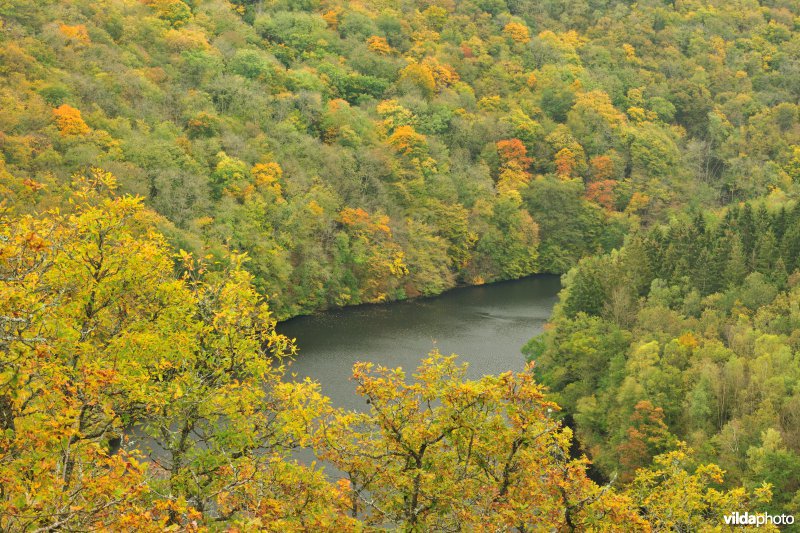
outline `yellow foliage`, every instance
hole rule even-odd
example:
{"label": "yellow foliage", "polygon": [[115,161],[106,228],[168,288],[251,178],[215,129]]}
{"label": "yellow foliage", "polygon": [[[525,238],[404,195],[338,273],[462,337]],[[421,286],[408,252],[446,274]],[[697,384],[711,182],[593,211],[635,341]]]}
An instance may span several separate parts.
{"label": "yellow foliage", "polygon": [[[521,372],[466,380],[466,366],[457,364],[455,355],[443,356],[434,350],[413,373],[409,383],[403,370],[375,366],[370,363],[357,363],[352,370],[357,389],[371,409],[364,414],[337,410],[330,413],[316,442],[324,457],[349,475],[350,508],[362,509],[368,523],[394,523],[404,530],[434,531],[445,530],[484,531],[592,530],[599,522],[610,530],[645,531],[647,524],[639,518],[629,498],[601,489],[586,477],[587,460],[569,458],[571,431],[559,424],[551,414],[559,407],[546,399],[544,388],[534,382],[532,365]],[[584,502],[567,515],[564,511],[564,501]],[[405,511],[407,501],[418,501],[411,519]]]}
{"label": "yellow foliage", "polygon": [[318,216],[322,215],[324,213],[324,209],[314,200],[312,198],[312,200],[308,202],[307,207],[310,212],[315,215]]}
{"label": "yellow foliage", "polygon": [[530,39],[530,33],[528,27],[523,24],[515,22],[510,22],[504,27],[503,32],[515,42],[520,44],[528,42]]}
{"label": "yellow foliage", "polygon": [[372,51],[382,55],[387,55],[393,52],[391,47],[388,43],[385,38],[378,36],[374,36],[374,35],[368,38],[367,44],[368,48]]}
{"label": "yellow foliage", "polygon": [[531,179],[531,175],[527,172],[523,171],[516,163],[512,163],[505,166],[500,173],[497,185],[498,192],[505,193],[512,191],[517,191],[529,183]]}
{"label": "yellow foliage", "polygon": [[[637,505],[653,531],[717,531],[727,514],[752,508],[753,502],[761,502],[771,497],[770,488],[762,485],[750,494],[742,487],[725,490],[716,488],[724,482],[724,471],[716,464],[702,464],[695,466],[692,459],[694,452],[683,443],[678,443],[678,449],[655,457],[652,468],[638,470],[626,493]],[[777,532],[778,528],[771,524],[765,524],[762,530]]]}
{"label": "yellow foliage", "polygon": [[556,33],[550,30],[546,30],[540,33],[538,37],[554,46],[561,51],[565,53],[572,59],[576,58],[575,54],[576,50],[584,45],[588,40],[572,29],[566,32]]}
{"label": "yellow foliage", "polygon": [[193,28],[181,28],[179,29],[171,29],[165,34],[165,39],[169,47],[175,51],[182,51],[196,49],[208,50],[210,47],[206,35],[202,30]]}
{"label": "yellow foliage", "polygon": [[251,176],[256,187],[268,189],[277,196],[281,198],[282,192],[281,184],[278,182],[282,179],[283,171],[279,164],[274,162],[267,163],[259,163],[253,166],[251,170]]}
{"label": "yellow foliage", "polygon": [[411,63],[400,71],[400,78],[413,84],[420,88],[426,96],[430,96],[436,91],[436,81],[432,72],[428,65],[417,63]]}
{"label": "yellow foliage", "polygon": [[711,46],[714,51],[712,58],[716,60],[719,64],[724,63],[727,56],[727,44],[725,40],[719,36],[714,35],[710,41]]}
{"label": "yellow foliage", "polygon": [[481,110],[490,111],[494,111],[501,110],[502,106],[502,100],[500,96],[496,95],[482,97],[478,102],[478,106]]}
{"label": "yellow foliage", "polygon": [[559,38],[563,43],[572,47],[576,49],[584,45],[588,40],[586,37],[580,35],[576,30],[571,30],[559,34]]}
{"label": "yellow foliage", "polygon": [[576,100],[575,106],[576,110],[584,109],[593,111],[598,114],[613,127],[621,125],[625,120],[624,115],[617,110],[612,103],[609,96],[606,92],[599,90],[593,90],[588,92],[578,94]]}
{"label": "yellow foliage", "polygon": [[390,272],[395,276],[400,277],[407,275],[409,272],[406,264],[405,263],[405,255],[403,251],[397,251],[392,262],[389,267]]}
{"label": "yellow foliage", "polygon": [[627,111],[628,116],[633,120],[637,122],[643,122],[649,120],[648,112],[644,108],[633,106],[635,107],[629,107]]}
{"label": "yellow foliage", "polygon": [[409,125],[414,121],[414,116],[412,112],[399,104],[397,100],[392,99],[382,101],[376,106],[376,110],[383,119],[382,123],[384,135],[394,131],[398,126]]}
{"label": "yellow foliage", "polygon": [[691,332],[687,332],[678,338],[678,343],[682,346],[692,349],[698,347],[699,343],[697,339]]}
{"label": "yellow foliage", "polygon": [[644,87],[636,87],[634,88],[630,88],[627,93],[627,98],[629,102],[635,105],[639,106],[644,105]]}
{"label": "yellow foliage", "polygon": [[446,9],[440,6],[431,5],[421,13],[428,23],[437,31],[441,29],[447,20],[448,13]]}
{"label": "yellow foliage", "polygon": [[144,3],[154,9],[158,17],[167,21],[174,27],[179,27],[184,25],[188,22],[192,15],[191,10],[187,4],[180,0],[143,0]]}

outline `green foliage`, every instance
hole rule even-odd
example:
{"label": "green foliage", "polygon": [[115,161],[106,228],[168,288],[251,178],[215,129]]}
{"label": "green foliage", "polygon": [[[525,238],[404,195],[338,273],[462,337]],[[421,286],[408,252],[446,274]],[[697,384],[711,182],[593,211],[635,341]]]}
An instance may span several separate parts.
{"label": "green foliage", "polygon": [[[751,486],[771,485],[777,496],[769,508],[775,513],[794,511],[800,489],[795,481],[800,457],[800,436],[796,422],[796,387],[800,382],[798,288],[799,272],[793,256],[795,234],[788,229],[798,225],[800,211],[791,205],[747,204],[726,209],[711,221],[702,216],[683,217],[631,237],[621,251],[584,260],[564,278],[566,284],[554,320],[554,327],[528,346],[527,353],[536,360],[539,374],[575,421],[577,439],[606,476],[619,471],[622,481],[633,479],[636,471],[675,443],[675,437],[691,442],[704,460],[713,461],[729,472],[729,483]],[[796,270],[786,275],[788,263]]]}
{"label": "green foliage", "polygon": [[[445,290],[457,284],[522,276],[538,271],[565,273],[584,257],[617,248],[630,228],[664,222],[688,205],[702,209],[769,193],[790,197],[796,193],[800,134],[791,51],[797,47],[791,8],[767,6],[756,11],[714,1],[708,9],[613,2],[572,8],[550,2],[536,10],[520,2],[479,1],[354,6],[346,2],[186,2],[179,0],[72,0],[67,4],[23,2],[3,7],[4,32],[0,42],[1,158],[16,176],[65,185],[73,172],[95,164],[118,173],[122,190],[141,194],[194,249],[247,251],[253,260],[247,265],[281,317],[345,303],[335,279],[359,294],[384,294],[387,299]],[[336,236],[339,212],[346,207],[389,215],[393,246],[403,252],[411,273],[401,290],[371,291],[368,270],[346,260]],[[726,268],[737,284],[745,279],[751,248],[703,251],[732,261],[688,274],[703,277],[701,293],[716,290]],[[760,244],[754,260],[767,266],[774,247],[798,251],[782,255],[784,274],[760,273],[788,278],[800,254],[800,229],[789,227],[788,234]],[[284,173],[280,201],[265,199],[249,168],[269,161],[278,164]],[[525,165],[499,159],[497,145],[516,138],[525,146]],[[66,103],[85,124],[65,135],[52,111]],[[627,295],[616,294],[617,319],[624,321]],[[220,167],[220,152],[239,163],[235,170]],[[409,230],[409,219],[425,225],[420,236]],[[312,198],[323,210],[304,216]],[[522,204],[503,197],[512,189],[521,195]],[[325,205],[316,198],[321,189],[330,197]],[[452,206],[452,224],[440,205]],[[47,202],[59,202],[56,188]]]}

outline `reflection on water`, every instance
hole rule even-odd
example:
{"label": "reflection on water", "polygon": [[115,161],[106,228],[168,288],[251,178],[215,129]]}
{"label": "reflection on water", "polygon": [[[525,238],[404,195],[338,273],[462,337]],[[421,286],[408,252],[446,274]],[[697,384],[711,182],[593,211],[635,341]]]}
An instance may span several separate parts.
{"label": "reflection on water", "polygon": [[335,406],[359,409],[366,407],[356,394],[350,378],[352,366],[356,361],[369,361],[389,367],[401,366],[409,373],[415,369],[422,357],[435,348],[445,354],[458,353],[461,361],[469,362],[468,376],[473,378],[522,368],[525,362],[519,348],[533,336],[541,332],[544,324],[549,318],[561,284],[557,276],[541,275],[520,280],[454,290],[435,298],[343,309],[289,320],[279,325],[278,331],[296,339],[300,352],[290,369],[300,379],[309,377],[321,383],[323,393],[329,396]]}

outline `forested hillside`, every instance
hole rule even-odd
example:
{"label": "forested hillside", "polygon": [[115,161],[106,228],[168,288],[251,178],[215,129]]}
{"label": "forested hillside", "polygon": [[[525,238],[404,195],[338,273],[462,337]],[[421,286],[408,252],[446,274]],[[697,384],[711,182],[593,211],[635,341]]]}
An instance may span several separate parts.
{"label": "forested hillside", "polygon": [[800,510],[800,253],[800,208],[748,203],[728,209],[714,221],[700,215],[679,218],[667,226],[635,234],[619,252],[583,260],[568,276],[552,329],[526,346],[527,354],[539,363],[539,373],[572,420],[579,442],[605,476],[618,472],[623,480],[629,479],[655,455],[673,448],[680,439],[699,450],[702,458],[720,463],[731,483],[754,487],[768,482],[776,493],[770,509],[777,512]]}
{"label": "forested hillside", "polygon": [[[800,6],[796,0],[462,0],[0,0],[0,529],[12,531],[369,531],[394,527],[407,531],[719,531],[730,512],[799,513],[800,493]],[[533,363],[522,371],[470,380],[455,357],[432,352],[414,371],[356,364],[352,384],[368,408],[358,413],[335,408],[312,380],[295,380],[289,364],[298,347],[275,329],[277,320],[334,307],[436,294],[455,286],[516,278],[539,272],[564,274],[564,288],[550,325],[523,349]],[[300,448],[333,469],[296,460]]]}
{"label": "forested hillside", "polygon": [[95,165],[118,175],[122,191],[138,194],[167,220],[161,225],[175,247],[221,258],[227,249],[249,253],[248,268],[280,318],[327,307],[437,293],[454,286],[517,277],[535,272],[564,272],[583,256],[615,247],[630,226],[649,224],[686,205],[713,206],[775,191],[793,195],[799,170],[797,5],[793,2],[529,2],[512,0],[343,2],[339,1],[107,0],[13,1],[0,5],[0,133],[4,196],[13,195],[30,206],[57,204],[72,173]]}

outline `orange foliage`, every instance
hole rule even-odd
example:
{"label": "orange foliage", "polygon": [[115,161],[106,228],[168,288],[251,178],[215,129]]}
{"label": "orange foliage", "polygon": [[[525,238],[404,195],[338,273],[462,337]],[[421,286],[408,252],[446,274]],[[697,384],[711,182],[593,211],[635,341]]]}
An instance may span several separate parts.
{"label": "orange foliage", "polygon": [[515,138],[508,140],[501,140],[496,143],[497,150],[503,164],[506,165],[513,163],[517,164],[523,170],[527,169],[534,160],[527,156],[527,149],[521,140]]}
{"label": "orange foliage", "polygon": [[87,124],[83,121],[79,110],[66,104],[63,104],[52,111],[57,125],[62,135],[84,135],[89,133],[90,129]]}
{"label": "orange foliage", "polygon": [[576,166],[579,165],[574,153],[568,148],[561,148],[556,155],[556,174],[563,178],[571,178]]}
{"label": "orange foliage", "polygon": [[439,90],[451,86],[459,81],[459,76],[455,69],[449,65],[440,63],[434,58],[429,57],[423,61],[423,65],[428,68],[432,75],[437,89]]}
{"label": "orange foliage", "polygon": [[664,413],[662,408],[655,406],[647,400],[642,400],[637,403],[631,416],[631,423],[626,432],[626,439],[617,447],[620,455],[620,463],[623,467],[622,480],[627,482],[633,479],[636,469],[645,467],[655,455],[666,450],[672,442],[672,438],[664,421]]}
{"label": "orange foliage", "polygon": [[187,123],[187,128],[191,137],[207,136],[211,136],[216,132],[217,124],[219,120],[215,115],[201,110],[195,117],[188,120]]}
{"label": "orange foliage", "polygon": [[164,82],[168,78],[165,70],[161,67],[149,67],[141,70],[142,74],[149,80],[157,84]]}
{"label": "orange foliage", "polygon": [[643,210],[650,204],[651,198],[647,195],[638,191],[633,193],[633,194],[625,211],[631,212],[635,212]]}
{"label": "orange foliage", "polygon": [[613,175],[614,171],[614,166],[613,161],[609,156],[603,155],[592,157],[589,164],[592,180],[597,181],[609,180]]}
{"label": "orange foliage", "polygon": [[555,155],[556,173],[563,178],[571,178],[573,173],[577,165],[577,160],[575,155],[569,148],[563,148]]}
{"label": "orange foliage", "polygon": [[426,137],[416,132],[412,126],[405,125],[397,128],[393,134],[389,138],[388,142],[397,151],[405,155],[412,155],[422,150],[426,145]]}
{"label": "orange foliage", "polygon": [[352,228],[374,234],[378,232],[385,234],[387,236],[391,236],[391,230],[388,225],[389,221],[389,217],[385,215],[371,216],[366,210],[359,208],[349,208],[345,207],[340,213],[339,219],[342,224]]}
{"label": "orange foliage", "polygon": [[586,189],[586,197],[591,201],[595,202],[609,210],[614,208],[615,202],[614,189],[618,183],[614,180],[601,180],[589,184]]}
{"label": "orange foliage", "polygon": [[22,183],[26,187],[34,192],[36,192],[45,188],[44,184],[37,182],[29,178],[25,178]]}
{"label": "orange foliage", "polygon": [[334,10],[330,10],[324,13],[322,17],[330,28],[334,30],[338,30],[339,21],[339,17],[341,13],[341,9],[336,9]]}
{"label": "orange foliage", "polygon": [[79,42],[85,44],[87,44],[91,42],[87,29],[84,24],[73,25],[59,24],[59,30],[64,36],[70,40]]}
{"label": "orange foliage", "polygon": [[501,192],[506,192],[515,191],[528,184],[531,180],[531,174],[527,171],[534,159],[528,156],[528,150],[522,142],[518,139],[509,139],[497,142],[497,153],[500,157],[501,164],[500,169],[500,174],[497,180],[497,190]]}
{"label": "orange foliage", "polygon": [[527,170],[533,161],[533,159],[527,156],[527,149],[520,139],[516,139],[497,141],[496,147],[501,160],[501,167],[497,185],[498,191],[503,192],[515,191],[528,184],[532,177]]}

